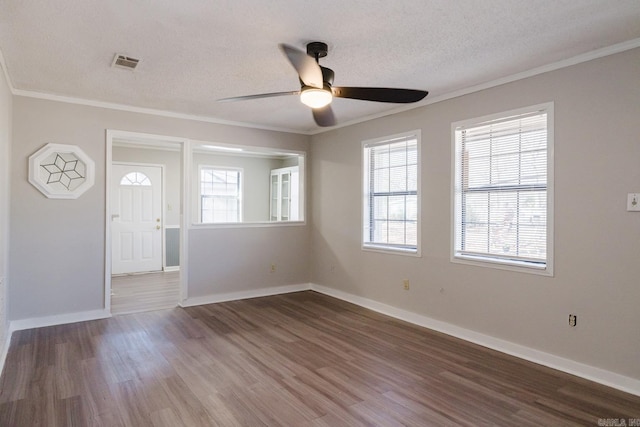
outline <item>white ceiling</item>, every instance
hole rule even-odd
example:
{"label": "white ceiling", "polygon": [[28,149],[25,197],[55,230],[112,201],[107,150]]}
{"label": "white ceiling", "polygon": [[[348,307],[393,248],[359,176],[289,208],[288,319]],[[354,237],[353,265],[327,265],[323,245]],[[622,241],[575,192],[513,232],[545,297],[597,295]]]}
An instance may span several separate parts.
{"label": "white ceiling", "polygon": [[[300,89],[296,73],[277,47],[280,42],[303,48],[308,41],[323,41],[329,44],[329,56],[320,63],[336,71],[335,86],[374,86],[425,89],[431,93],[420,105],[471,88],[621,43],[640,45],[640,0],[370,0],[225,0],[74,0],[36,1],[4,0],[0,2],[0,48],[15,94],[38,93],[146,108],[303,133],[318,132],[309,110],[294,96],[217,104],[217,98]],[[398,105],[338,99],[332,105],[339,123],[348,123],[398,110]],[[110,67],[116,52],[142,59],[135,72]]]}

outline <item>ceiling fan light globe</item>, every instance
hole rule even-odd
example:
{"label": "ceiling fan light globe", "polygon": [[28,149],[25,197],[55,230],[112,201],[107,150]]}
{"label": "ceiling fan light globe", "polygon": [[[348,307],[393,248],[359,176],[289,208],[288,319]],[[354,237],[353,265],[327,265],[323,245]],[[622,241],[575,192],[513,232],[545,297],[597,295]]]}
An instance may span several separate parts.
{"label": "ceiling fan light globe", "polygon": [[331,103],[333,96],[329,90],[316,88],[310,88],[302,91],[300,95],[300,99],[302,103],[312,108],[321,108]]}

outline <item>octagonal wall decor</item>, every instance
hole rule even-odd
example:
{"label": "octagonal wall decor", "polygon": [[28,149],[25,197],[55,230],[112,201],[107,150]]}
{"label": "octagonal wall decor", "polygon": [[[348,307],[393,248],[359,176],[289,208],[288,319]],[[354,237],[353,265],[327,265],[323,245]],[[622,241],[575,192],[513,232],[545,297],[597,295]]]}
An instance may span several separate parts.
{"label": "octagonal wall decor", "polygon": [[78,146],[72,145],[49,143],[29,157],[29,182],[48,198],[69,199],[76,199],[94,185],[95,173],[95,166],[93,160],[84,153]]}

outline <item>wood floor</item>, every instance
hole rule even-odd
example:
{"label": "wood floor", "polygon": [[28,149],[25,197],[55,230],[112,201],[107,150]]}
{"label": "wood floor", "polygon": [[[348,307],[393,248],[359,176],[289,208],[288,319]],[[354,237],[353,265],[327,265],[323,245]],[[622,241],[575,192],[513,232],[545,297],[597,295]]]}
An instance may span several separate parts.
{"label": "wood floor", "polygon": [[14,332],[0,386],[0,426],[297,426],[399,426],[490,425],[519,426],[598,425],[599,419],[640,417],[640,398],[440,334],[310,291],[277,296],[119,316],[108,319]]}
{"label": "wood floor", "polygon": [[120,275],[112,277],[111,290],[111,312],[115,315],[177,307],[179,300],[179,271],[172,272],[160,272],[141,274]]}

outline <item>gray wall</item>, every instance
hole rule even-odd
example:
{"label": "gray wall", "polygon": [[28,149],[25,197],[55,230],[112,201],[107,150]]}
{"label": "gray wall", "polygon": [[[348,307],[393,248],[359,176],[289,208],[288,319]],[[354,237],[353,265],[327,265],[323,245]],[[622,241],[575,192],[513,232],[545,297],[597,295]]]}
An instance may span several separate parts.
{"label": "gray wall", "polygon": [[[188,138],[196,140],[307,151],[309,138],[305,136],[178,119],[15,96],[13,103],[13,126],[11,186],[11,234],[9,268],[9,319],[15,320],[102,309],[104,305],[105,243],[105,129],[113,129]],[[308,245],[302,248],[300,242],[308,242],[308,225],[287,228],[278,226],[258,229],[214,230],[189,230],[190,243],[189,250],[196,261],[189,264],[189,276],[209,278],[197,283],[198,296],[220,292],[218,278],[232,276],[234,268],[238,267],[243,280],[226,285],[225,290],[256,289],[268,285],[271,277],[278,276],[281,285],[309,282],[308,268],[285,269],[278,275],[271,275],[264,267],[263,256],[277,244],[283,247],[278,252],[286,265],[308,265]],[[96,184],[76,200],[61,200],[47,199],[27,181],[27,157],[48,142],[78,145],[96,162]],[[222,253],[245,253],[242,264],[212,265],[210,258],[204,265],[197,257],[212,252]],[[247,247],[255,248],[250,252],[243,250]]]}
{"label": "gray wall", "polygon": [[[625,212],[627,192],[640,192],[640,48],[391,116],[313,136],[311,156],[312,240],[312,278],[313,282],[515,343],[640,380],[640,332],[637,307],[640,300],[640,213]],[[550,101],[555,102],[555,278],[451,263],[451,122]],[[421,128],[422,132],[422,237],[422,256],[418,258],[361,251],[361,141]],[[578,327],[568,327],[568,313],[578,314]],[[403,291],[402,279],[411,279],[411,291]]]}
{"label": "gray wall", "polygon": [[[198,268],[190,268],[189,283],[189,297],[202,297],[213,293],[212,288],[217,293],[226,293],[278,286],[309,283],[309,236],[306,227],[284,225],[276,228],[269,227],[213,229],[191,230],[189,238],[189,266],[196,264]],[[271,264],[276,264],[276,271],[271,272]]]}
{"label": "gray wall", "polygon": [[12,118],[12,97],[0,65],[0,355],[3,354],[8,327],[7,316],[7,286],[9,245],[9,220],[10,198],[11,152]]}

